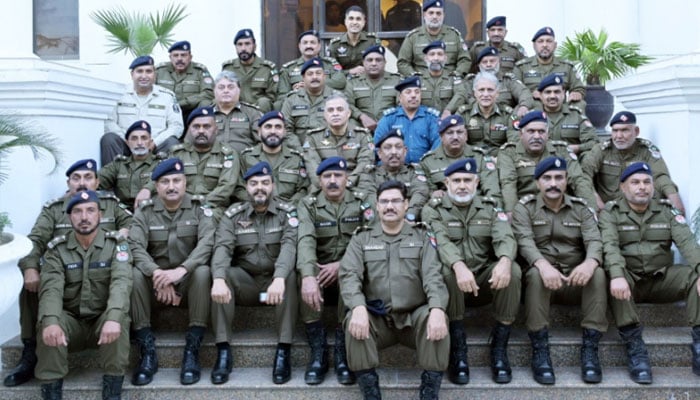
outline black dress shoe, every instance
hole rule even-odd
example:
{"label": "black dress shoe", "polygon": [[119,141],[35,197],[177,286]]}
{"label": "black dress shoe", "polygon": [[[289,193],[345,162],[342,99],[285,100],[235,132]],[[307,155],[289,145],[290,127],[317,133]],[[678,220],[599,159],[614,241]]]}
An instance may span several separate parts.
{"label": "black dress shoe", "polygon": [[290,352],[290,344],[278,344],[274,360],[273,369],[273,383],[278,384],[283,384],[287,382],[291,379]]}
{"label": "black dress shoe", "polygon": [[226,343],[223,345],[217,344],[218,352],[217,359],[211,373],[211,382],[214,384],[222,384],[228,381],[230,373],[232,372],[233,359],[230,345]]}

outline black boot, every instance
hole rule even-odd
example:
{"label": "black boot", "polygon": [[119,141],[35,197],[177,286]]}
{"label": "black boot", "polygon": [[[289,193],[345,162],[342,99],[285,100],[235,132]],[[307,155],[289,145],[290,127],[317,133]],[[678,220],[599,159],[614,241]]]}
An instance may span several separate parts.
{"label": "black boot", "polygon": [[555,383],[555,377],[550,356],[548,338],[548,331],[546,327],[536,332],[528,332],[532,345],[532,356],[531,367],[535,381],[541,384],[551,385]]}
{"label": "black boot", "polygon": [[120,400],[121,398],[122,389],[124,378],[123,374],[119,376],[109,375],[104,375],[102,383],[102,400]]}
{"label": "black boot", "polygon": [[691,335],[693,340],[693,344],[691,345],[692,359],[692,369],[694,374],[700,375],[700,326],[696,326],[692,328]]}
{"label": "black boot", "polygon": [[449,323],[450,343],[450,351],[448,369],[448,378],[452,383],[461,385],[469,383],[469,370],[467,352],[466,336],[463,321],[459,320],[457,321],[452,321]]}
{"label": "black boot", "polygon": [[136,386],[147,385],[152,381],[154,375],[158,370],[158,361],[155,344],[155,338],[150,328],[143,328],[135,331],[135,340],[140,350],[140,359],[132,378],[132,384]]}
{"label": "black boot", "polygon": [[512,379],[512,373],[508,357],[507,350],[508,343],[511,330],[511,326],[497,322],[491,333],[490,342],[490,355],[492,378],[495,383],[509,383]]}
{"label": "black boot", "polygon": [[273,382],[276,384],[282,384],[288,382],[291,377],[290,353],[291,345],[286,343],[279,343],[276,351],[273,368]]}
{"label": "black boot", "polygon": [[230,373],[232,372],[233,358],[231,348],[231,346],[226,342],[216,344],[218,353],[217,358],[211,373],[211,382],[214,384],[222,384],[228,381]]}
{"label": "black boot", "polygon": [[199,351],[205,328],[203,327],[193,326],[188,329],[184,351],[180,376],[181,384],[186,385],[194,384],[200,380],[201,368],[199,361]]}
{"label": "black boot", "polygon": [[631,379],[637,383],[644,384],[648,384],[652,383],[652,374],[649,357],[645,344],[642,337],[642,327],[636,324],[619,328],[619,333],[626,347],[628,358],[628,368]]}
{"label": "black boot", "polygon": [[305,324],[310,350],[310,360],[307,366],[304,377],[306,384],[313,385],[322,383],[328,370],[327,353],[326,331],[321,320]]}
{"label": "black boot", "polygon": [[421,375],[421,384],[419,390],[419,400],[439,400],[439,394],[443,373],[442,371],[432,371],[424,370]]}
{"label": "black boot", "polygon": [[598,355],[598,346],[602,333],[596,330],[584,328],[582,337],[581,358],[581,372],[582,380],[587,383],[598,383],[602,381],[602,372]]}
{"label": "black boot", "polygon": [[24,346],[21,357],[18,363],[4,379],[4,385],[10,387],[20,385],[28,381],[34,377],[34,369],[37,363],[36,350],[36,339],[22,339],[23,344]]}
{"label": "black boot", "polygon": [[41,390],[42,400],[62,400],[62,396],[63,380],[61,379],[51,383],[45,383],[41,385]]}
{"label": "black boot", "polygon": [[341,326],[337,326],[335,332],[334,355],[334,367],[338,382],[341,384],[346,385],[354,384],[356,380],[355,374],[349,369],[347,362],[347,358],[345,344],[345,333]]}
{"label": "black boot", "polygon": [[358,384],[361,390],[364,400],[381,400],[381,392],[380,392],[378,375],[374,369],[367,369],[369,370],[356,371]]}

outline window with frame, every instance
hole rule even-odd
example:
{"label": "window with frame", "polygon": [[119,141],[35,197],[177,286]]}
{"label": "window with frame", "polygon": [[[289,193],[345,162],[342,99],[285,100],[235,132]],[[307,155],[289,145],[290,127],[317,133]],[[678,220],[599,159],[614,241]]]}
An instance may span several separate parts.
{"label": "window with frame", "polygon": [[33,0],[33,52],[42,59],[79,59],[79,33],[78,0]]}

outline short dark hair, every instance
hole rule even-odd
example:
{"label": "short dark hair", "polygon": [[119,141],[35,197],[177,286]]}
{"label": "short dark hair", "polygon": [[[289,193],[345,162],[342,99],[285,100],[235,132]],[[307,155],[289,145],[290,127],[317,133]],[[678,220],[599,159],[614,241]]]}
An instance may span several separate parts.
{"label": "short dark hair", "polygon": [[350,6],[345,12],[344,17],[347,17],[349,13],[353,11],[361,13],[366,19],[366,13],[361,7],[357,5],[352,5],[354,6]]}
{"label": "short dark hair", "polygon": [[384,191],[388,190],[395,189],[399,190],[404,200],[407,199],[408,195],[406,186],[404,183],[397,180],[388,180],[379,185],[377,192],[377,199]]}

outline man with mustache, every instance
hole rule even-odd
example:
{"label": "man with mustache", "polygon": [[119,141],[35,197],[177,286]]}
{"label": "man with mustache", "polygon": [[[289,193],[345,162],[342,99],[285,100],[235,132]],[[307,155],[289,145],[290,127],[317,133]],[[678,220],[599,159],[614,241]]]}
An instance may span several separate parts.
{"label": "man with mustache", "polygon": [[595,208],[596,201],[595,194],[591,181],[582,171],[575,154],[568,149],[568,142],[549,140],[547,115],[541,111],[531,111],[516,123],[519,130],[519,141],[505,143],[498,152],[497,165],[505,210],[510,214],[519,199],[528,194],[534,194],[538,192],[536,184],[532,178],[536,165],[544,159],[550,156],[557,156],[565,159],[567,163],[567,190],[586,201],[588,205]]}
{"label": "man with mustache", "polygon": [[132,284],[132,259],[126,239],[117,232],[104,230],[101,224],[100,199],[96,192],[90,190],[75,193],[69,197],[65,210],[72,229],[50,241],[41,273],[41,283],[39,299],[38,337],[36,375],[41,382],[41,395],[44,400],[62,399],[63,378],[69,373],[68,353],[89,348],[98,348],[97,359],[104,374],[102,380],[102,399],[113,400],[121,399],[123,380],[129,361],[129,300]]}
{"label": "man with mustache", "polygon": [[149,181],[152,170],[164,158],[162,152],[155,156],[150,150],[152,146],[151,127],[147,121],[141,120],[135,122],[126,130],[125,137],[131,153],[130,157],[119,155],[112,162],[100,169],[98,174],[99,184],[99,189],[113,191],[118,198],[132,210],[136,208],[134,203],[138,194]]}
{"label": "man with mustache", "polygon": [[118,155],[129,155],[130,151],[122,135],[136,120],[146,120],[152,127],[153,148],[158,152],[166,152],[174,145],[178,144],[183,131],[183,122],[182,113],[176,97],[172,91],[155,84],[156,75],[153,58],[149,56],[139,56],[132,61],[130,67],[133,86],[124,93],[105,122],[103,135],[100,141],[101,161],[103,166],[108,164]]}
{"label": "man with mustache", "polygon": [[346,33],[338,37],[332,39],[329,43],[327,49],[327,56],[334,58],[338,61],[347,75],[354,76],[364,74],[365,72],[362,62],[362,55],[364,51],[371,46],[380,44],[380,40],[376,36],[376,34],[364,32],[366,21],[366,14],[360,6],[354,5],[349,7],[345,12],[344,22],[346,29]]}
{"label": "man with mustache", "polygon": [[[652,303],[656,302],[667,303],[682,300],[686,302],[687,319],[692,328],[691,335],[692,372],[700,376],[700,281],[697,276],[700,271],[700,249],[681,211],[673,207],[669,200],[655,197],[653,171],[650,165],[644,162],[634,162],[624,169],[619,179],[622,196],[607,203],[600,216],[599,224],[603,241],[604,267],[610,282],[610,306],[620,335],[627,349],[628,367],[631,379],[637,383],[652,384],[652,372],[648,353],[642,335],[642,326],[635,307],[636,302]],[[674,265],[674,254],[671,243],[679,249],[687,265]]]}
{"label": "man with mustache", "polygon": [[428,72],[423,74],[421,93],[421,104],[435,109],[441,112],[441,119],[456,112],[457,108],[466,101],[466,92],[462,82],[462,76],[455,73],[449,73],[445,72],[445,67],[447,59],[445,43],[441,40],[437,40],[428,44],[422,51],[424,55],[425,62],[428,67]]}
{"label": "man with mustache", "polygon": [[304,378],[307,384],[314,385],[322,383],[328,370],[326,335],[326,328],[321,317],[326,302],[330,303],[334,297],[338,297],[337,324],[335,331],[334,362],[338,382],[342,384],[351,384],[355,382],[355,376],[349,369],[346,361],[345,336],[341,325],[344,318],[345,308],[338,293],[338,269],[343,255],[354,231],[360,226],[373,220],[374,212],[366,193],[352,192],[347,188],[347,161],[341,157],[333,156],[322,161],[315,172],[319,179],[321,191],[304,197],[298,204],[299,221],[297,253],[297,273],[299,277],[302,302],[299,315],[304,323],[311,352]]}
{"label": "man with mustache", "polygon": [[492,47],[497,50],[499,57],[499,62],[501,69],[504,73],[508,73],[512,71],[516,62],[526,57],[524,48],[518,43],[505,40],[508,31],[506,27],[506,16],[496,16],[487,21],[486,26],[486,33],[489,41],[476,41],[470,49],[470,55],[473,62],[471,69],[472,72],[476,72],[479,61],[477,60],[478,56],[484,48]]}
{"label": "man with mustache", "polygon": [[440,263],[436,253],[434,237],[422,224],[412,226],[404,220],[408,204],[406,187],[399,181],[389,180],[377,188],[379,222],[362,228],[353,236],[342,259],[339,276],[342,296],[349,309],[344,324],[347,337],[348,359],[351,367],[357,374],[358,383],[364,399],[373,400],[381,399],[379,380],[376,369],[379,365],[379,350],[400,343],[416,349],[417,364],[423,369],[418,397],[422,400],[433,400],[438,399],[444,369],[447,365],[449,346],[446,312],[448,302],[445,284],[440,274]]}
{"label": "man with mustache", "polygon": [[602,244],[595,211],[586,205],[584,200],[566,194],[566,160],[560,157],[549,157],[538,163],[533,176],[539,191],[537,195],[529,194],[519,200],[513,211],[513,230],[517,239],[521,264],[525,266],[525,307],[526,325],[532,344],[533,352],[531,365],[534,378],[539,384],[555,384],[555,376],[549,353],[548,332],[550,303],[581,304],[582,345],[581,350],[581,379],[587,383],[599,383],[603,379],[598,354],[598,342],[608,327],[607,314],[607,280],[602,265]]}
{"label": "man with mustache", "polygon": [[[563,80],[563,85],[565,90],[568,95],[568,103],[582,102],[585,96],[585,86],[571,61],[561,59],[555,56],[555,52],[557,45],[554,32],[551,27],[543,27],[535,33],[532,39],[535,55],[516,62],[515,67],[512,71],[516,79],[524,83],[532,93],[533,98],[537,100],[541,100],[541,94],[537,87],[543,78],[550,74],[558,74]],[[585,110],[585,103],[578,103],[579,107]]]}
{"label": "man with mustache", "polygon": [[234,149],[239,153],[249,147],[253,146],[259,142],[257,131],[257,122],[262,114],[257,106],[241,101],[241,88],[238,76],[233,72],[225,70],[216,76],[214,87],[214,108],[217,127],[217,141]]}
{"label": "man with mustache", "polygon": [[[281,112],[273,110],[263,115],[258,121],[258,131],[260,143],[241,151],[241,170],[246,171],[261,162],[266,162],[272,167],[270,172],[275,182],[275,196],[283,201],[296,205],[300,199],[306,195],[310,186],[310,181],[302,152],[290,147],[286,141],[285,118]],[[245,180],[239,179],[234,197],[240,199],[247,197]]]}
{"label": "man with mustache", "polygon": [[[47,250],[48,243],[55,237],[68,233],[72,228],[66,208],[73,195],[86,190],[96,191],[99,185],[96,160],[90,159],[82,159],[72,164],[66,171],[68,191],[62,196],[51,200],[44,204],[37,219],[28,236],[32,243],[32,249],[28,255],[19,260],[18,265],[23,275],[24,285],[19,295],[19,309],[20,337],[24,346],[20,360],[4,379],[4,386],[15,386],[25,383],[33,377],[36,363],[36,330],[38,306],[38,295],[40,282],[41,260]],[[120,236],[127,237],[132,220],[131,212],[112,192],[98,191],[101,218],[99,223],[106,231],[118,231]]]}
{"label": "man with mustache", "polygon": [[463,35],[455,28],[444,24],[444,0],[425,0],[423,4],[423,25],[409,32],[403,42],[397,56],[397,68],[399,73],[404,76],[410,76],[416,74],[428,75],[429,68],[422,54],[422,50],[430,43],[439,40],[445,43],[445,51],[447,58],[444,69],[447,74],[454,72],[459,77],[463,77],[468,73],[471,62],[467,44],[463,41]]}
{"label": "man with mustache", "polygon": [[241,29],[236,34],[233,41],[238,57],[222,62],[222,70],[234,72],[239,80],[240,100],[259,107],[261,112],[271,111],[277,94],[277,85],[279,78],[275,63],[259,57],[255,53],[257,44],[252,29]]}
{"label": "man with mustache", "polygon": [[490,356],[492,379],[497,383],[511,382],[512,374],[507,353],[507,347],[512,324],[517,317],[521,290],[521,268],[515,261],[517,245],[505,212],[498,205],[498,200],[489,196],[480,196],[476,193],[479,181],[477,161],[471,157],[451,163],[444,172],[446,195],[431,199],[422,211],[422,220],[431,227],[435,235],[439,255],[442,262],[442,273],[449,295],[447,313],[449,318],[450,350],[448,377],[452,383],[467,384],[470,378],[464,322],[465,304],[482,305],[492,300],[495,324],[491,333]]}
{"label": "man with mustache", "polygon": [[210,105],[214,97],[213,88],[214,82],[206,66],[200,63],[192,62],[191,44],[187,41],[177,41],[168,48],[170,62],[162,62],[156,68],[156,84],[174,92],[183,114],[183,121],[187,120],[190,112],[197,107]]}
{"label": "man with mustache", "polygon": [[614,115],[610,121],[611,133],[611,138],[593,147],[582,162],[582,170],[594,183],[599,208],[603,208],[605,203],[620,196],[619,178],[623,170],[633,162],[642,161],[650,165],[653,173],[655,191],[661,196],[667,198],[675,208],[681,210],[685,215],[685,209],[677,187],[671,179],[669,170],[658,148],[650,140],[639,138],[640,130],[634,113],[627,111],[621,111]]}
{"label": "man with mustache", "polygon": [[186,192],[187,180],[185,163],[177,158],[170,158],[160,163],[154,170],[151,176],[156,185],[157,197],[142,202],[136,212],[129,239],[134,259],[133,280],[133,289],[131,297],[131,316],[136,343],[139,347],[139,361],[132,377],[132,384],[139,386],[150,383],[158,369],[158,363],[151,323],[152,307],[188,305],[189,321],[180,375],[180,383],[187,386],[200,380],[199,348],[210,317],[210,306],[209,291],[211,287],[211,277],[209,263],[214,242],[215,223],[211,206],[203,195],[192,195]]}
{"label": "man with mustache", "polygon": [[271,164],[262,161],[247,169],[242,178],[245,182],[248,200],[231,206],[222,218],[217,229],[215,245],[212,258],[212,272],[213,284],[211,289],[213,330],[219,355],[212,371],[212,383],[219,384],[226,382],[232,369],[231,347],[236,304],[253,306],[263,304],[275,306],[278,345],[273,363],[273,383],[280,384],[287,382],[291,377],[291,346],[298,313],[298,290],[295,270],[298,217],[295,205],[280,201],[274,194],[276,181],[273,176]]}

